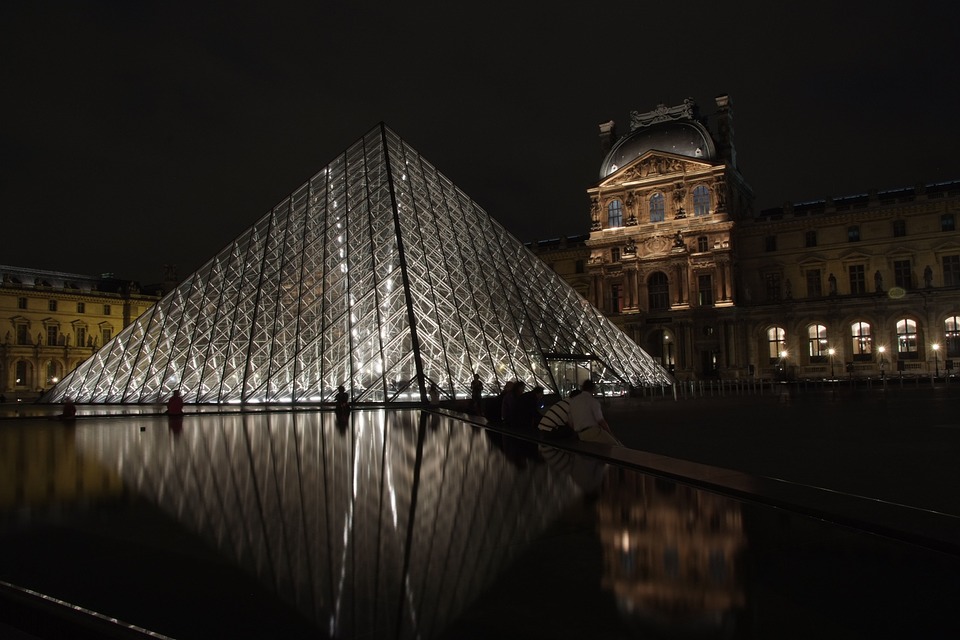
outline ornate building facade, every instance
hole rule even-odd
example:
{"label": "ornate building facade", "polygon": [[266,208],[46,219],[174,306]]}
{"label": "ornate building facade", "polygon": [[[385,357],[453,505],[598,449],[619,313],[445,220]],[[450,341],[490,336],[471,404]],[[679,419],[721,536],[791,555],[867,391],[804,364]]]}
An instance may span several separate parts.
{"label": "ornate building facade", "polygon": [[51,387],[134,319],[160,299],[160,289],[143,292],[136,283],[118,280],[109,275],[97,277],[0,265],[0,323],[0,390],[7,401],[34,400],[43,389]]}
{"label": "ornate building facade", "polygon": [[[730,97],[719,96],[714,114],[702,118],[694,101],[631,115],[631,131],[618,139],[613,122],[599,125],[603,158],[599,182],[589,190],[591,232],[583,244],[586,272],[566,279],[679,379],[724,378],[777,378],[871,377],[892,374],[944,375],[960,358],[960,238],[955,225],[960,212],[960,181],[793,205],[754,214],[752,191],[737,168]],[[558,262],[548,245],[534,248],[548,264]]]}

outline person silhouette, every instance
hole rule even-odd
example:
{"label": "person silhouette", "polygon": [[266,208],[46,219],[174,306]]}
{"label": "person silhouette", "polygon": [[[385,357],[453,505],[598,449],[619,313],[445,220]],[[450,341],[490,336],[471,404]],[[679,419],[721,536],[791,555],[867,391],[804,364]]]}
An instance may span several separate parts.
{"label": "person silhouette", "polygon": [[479,373],[475,373],[473,380],[471,383],[471,409],[473,413],[478,415],[482,414],[482,395],[484,384],[480,378]]}
{"label": "person silhouette", "polygon": [[348,412],[350,409],[350,398],[343,385],[337,387],[337,393],[335,397],[335,410],[339,413]]}
{"label": "person silhouette", "polygon": [[59,417],[66,420],[73,420],[76,416],[76,406],[72,398],[66,397],[64,400],[62,411]]}
{"label": "person silhouette", "polygon": [[174,390],[171,397],[166,404],[166,414],[173,416],[183,416],[183,411],[184,401],[180,394],[179,390]]}

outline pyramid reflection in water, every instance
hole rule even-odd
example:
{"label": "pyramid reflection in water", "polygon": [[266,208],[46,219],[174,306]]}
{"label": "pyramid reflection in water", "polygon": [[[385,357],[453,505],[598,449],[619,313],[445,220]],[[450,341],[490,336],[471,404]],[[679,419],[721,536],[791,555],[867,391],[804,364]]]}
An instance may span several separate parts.
{"label": "pyramid reflection in water", "polygon": [[438,635],[506,569],[581,493],[570,477],[504,453],[487,430],[466,428],[454,420],[413,410],[389,411],[356,411],[347,422],[336,422],[328,412],[273,412],[193,418],[171,439],[166,429],[147,418],[140,422],[147,430],[115,425],[77,428],[77,448],[81,455],[120,475],[128,492],[159,507],[175,521],[208,541],[221,555],[249,573],[331,638],[430,638]]}
{"label": "pyramid reflection in water", "polygon": [[71,397],[78,402],[145,403],[162,401],[178,388],[189,403],[306,403],[330,400],[342,384],[356,402],[425,401],[429,384],[436,383],[447,397],[466,397],[475,371],[493,392],[513,378],[557,391],[562,385],[550,368],[553,360],[587,361],[593,374],[622,385],[670,384],[663,369],[508,232],[386,126],[374,128],[103,347],[43,398],[52,403]]}

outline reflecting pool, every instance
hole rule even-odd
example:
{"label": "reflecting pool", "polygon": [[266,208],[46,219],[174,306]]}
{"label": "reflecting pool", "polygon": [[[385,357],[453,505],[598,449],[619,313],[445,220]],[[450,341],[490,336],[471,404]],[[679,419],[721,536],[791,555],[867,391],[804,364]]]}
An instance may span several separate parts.
{"label": "reflecting pool", "polygon": [[[154,415],[99,415],[67,423],[37,417],[0,420],[0,543],[0,576],[8,593],[28,590],[121,622],[125,631],[144,629],[170,638],[445,638],[806,637],[955,636],[960,563],[957,558],[644,474],[568,448],[519,439],[448,416],[410,409],[357,411],[342,420],[327,411],[190,415],[178,420]],[[36,606],[4,606],[2,622],[22,628],[60,604]]]}

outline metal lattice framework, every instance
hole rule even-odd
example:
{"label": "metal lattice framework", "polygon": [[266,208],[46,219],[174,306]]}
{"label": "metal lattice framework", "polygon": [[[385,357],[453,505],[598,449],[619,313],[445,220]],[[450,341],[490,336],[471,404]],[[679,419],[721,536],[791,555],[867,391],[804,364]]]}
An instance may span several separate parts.
{"label": "metal lattice framework", "polygon": [[425,401],[430,383],[436,383],[447,397],[466,397],[475,371],[495,390],[512,378],[557,391],[547,362],[548,354],[569,354],[599,362],[606,376],[632,386],[670,383],[661,367],[522,244],[382,123],[374,128],[93,355],[46,395],[45,401],[57,402],[69,397],[84,403],[147,403],[161,401],[178,389],[190,403],[307,403],[330,400],[342,384],[356,402]]}

